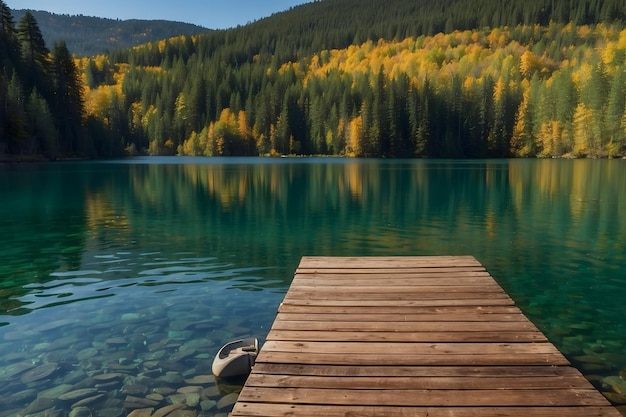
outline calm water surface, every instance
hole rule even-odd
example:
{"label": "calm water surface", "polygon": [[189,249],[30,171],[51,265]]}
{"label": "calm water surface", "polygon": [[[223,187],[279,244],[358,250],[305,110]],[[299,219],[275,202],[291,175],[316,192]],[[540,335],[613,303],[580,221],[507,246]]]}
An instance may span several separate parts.
{"label": "calm water surface", "polygon": [[[0,167],[0,416],[35,414],[66,417],[72,406],[85,407],[95,416],[110,417],[125,416],[131,408],[160,407],[178,394],[178,400],[197,403],[198,416],[226,415],[239,388],[209,380],[212,357],[224,342],[243,336],[265,336],[302,255],[472,255],[479,259],[526,313],[599,388],[610,389],[603,381],[626,371],[626,161],[505,160],[491,161],[399,161],[324,159],[232,159],[140,158],[121,161],[63,163]],[[202,386],[199,399],[175,392],[185,386]]]}

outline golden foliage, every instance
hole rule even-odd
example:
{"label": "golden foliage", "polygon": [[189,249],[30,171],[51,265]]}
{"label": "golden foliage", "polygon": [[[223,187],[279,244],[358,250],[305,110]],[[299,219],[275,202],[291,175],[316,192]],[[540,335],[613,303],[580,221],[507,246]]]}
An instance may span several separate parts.
{"label": "golden foliage", "polygon": [[[598,155],[602,152],[618,155],[623,144],[602,143],[596,128],[602,115],[581,102],[581,94],[599,64],[609,80],[623,69],[626,52],[626,30],[619,31],[611,25],[579,26],[568,24],[546,36],[551,27],[532,26],[509,29],[505,27],[488,30],[459,31],[431,36],[411,37],[398,41],[383,40],[366,42],[339,50],[325,50],[306,58],[282,64],[275,74],[272,66],[264,69],[267,75],[280,76],[292,71],[306,88],[311,79],[324,79],[330,74],[351,74],[354,88],[366,76],[374,86],[380,67],[390,81],[406,75],[411,84],[408,88],[422,90],[427,80],[434,94],[448,94],[453,86],[461,92],[463,100],[470,101],[481,98],[484,89],[495,103],[513,96],[517,101],[517,117],[511,125],[510,148],[514,156],[560,156],[569,152],[578,156]],[[255,141],[260,153],[270,152],[280,121],[274,119],[270,135],[264,135],[248,126],[245,111],[234,112],[227,108],[220,113],[218,120],[199,127],[182,144],[179,151],[185,154],[221,155],[228,151],[229,141]],[[328,145],[338,143],[347,156],[360,156],[364,150],[363,141],[370,132],[364,132],[362,110],[340,119],[338,128],[327,129],[321,134]],[[114,85],[85,90],[86,114],[99,116],[108,123],[108,110],[115,95],[121,99],[123,80],[130,69],[128,64],[117,64],[114,73]],[[552,94],[560,87],[552,71],[567,70],[574,84],[568,120],[558,120],[554,110]],[[141,126],[145,129],[150,119],[157,116],[157,110],[149,103],[134,103],[132,109],[132,128]],[[537,39],[547,39],[546,52],[533,53],[532,43],[520,44],[522,37],[514,34],[515,30]],[[177,91],[175,110],[184,120],[189,98]],[[162,52],[173,42],[185,42],[183,37],[143,46],[147,48],[157,48]],[[548,53],[554,34],[567,38],[570,34],[575,40],[555,47]],[[284,137],[290,152],[296,151],[301,145],[291,137]],[[108,67],[105,56],[93,57],[97,69]],[[156,73],[166,72],[162,67],[144,67],[140,70]],[[531,96],[531,84],[537,82],[540,99]],[[84,69],[89,61],[81,58],[78,66]],[[537,109],[538,103],[548,108]],[[600,149],[611,144],[611,149]]]}
{"label": "golden foliage", "polygon": [[362,152],[361,144],[363,137],[363,123],[362,116],[360,115],[355,117],[350,121],[348,129],[349,131],[346,155],[351,156],[360,156]]}
{"label": "golden foliage", "polygon": [[582,103],[579,103],[574,114],[574,147],[573,152],[575,156],[583,157],[588,156],[591,152],[592,145],[594,140],[593,135],[593,131],[591,127],[593,122],[593,118],[592,111]]}

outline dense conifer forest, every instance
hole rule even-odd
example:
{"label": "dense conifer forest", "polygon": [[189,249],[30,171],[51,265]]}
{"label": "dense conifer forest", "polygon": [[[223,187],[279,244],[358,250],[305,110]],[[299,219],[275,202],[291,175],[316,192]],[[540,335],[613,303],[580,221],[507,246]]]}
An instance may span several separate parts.
{"label": "dense conifer forest", "polygon": [[72,157],[77,155],[96,154],[87,149],[89,141],[84,127],[85,115],[82,78],[78,68],[65,43],[61,41],[55,44],[51,51],[47,48],[36,21],[32,14],[26,13],[15,27],[9,8],[0,0],[0,156],[5,154],[31,158],[35,156],[49,158],[56,158],[60,156]]}
{"label": "dense conifer forest", "polygon": [[[620,157],[626,154],[626,74],[623,67],[626,55],[625,0],[531,0],[523,2],[493,2],[489,0],[392,0],[365,2],[354,0],[323,0],[302,5],[242,27],[191,36],[181,36],[93,57],[75,58],[73,76],[59,79],[59,56],[65,56],[62,43],[37,63],[29,57],[23,21],[12,30],[10,16],[2,15],[2,72],[0,76],[0,153],[35,153],[107,157],[140,153],[155,155],[246,155],[319,154],[376,157]],[[48,122],[31,123],[33,103],[47,104]],[[72,85],[64,95],[72,104],[59,103],[59,94],[51,89]],[[14,111],[16,99],[23,111]],[[34,125],[48,126],[35,132]]]}

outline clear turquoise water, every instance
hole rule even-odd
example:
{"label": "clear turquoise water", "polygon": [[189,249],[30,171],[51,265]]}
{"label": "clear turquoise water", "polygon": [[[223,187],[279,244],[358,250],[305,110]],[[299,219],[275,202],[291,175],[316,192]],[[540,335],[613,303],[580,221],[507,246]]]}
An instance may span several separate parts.
{"label": "clear turquoise water", "polygon": [[[626,161],[508,160],[483,161],[423,160],[268,159],[140,158],[121,161],[59,163],[40,165],[0,166],[0,382],[0,417],[31,406],[39,393],[56,385],[89,386],[91,376],[122,369],[124,373],[160,378],[150,365],[166,373],[168,366],[185,377],[210,373],[211,354],[231,338],[251,335],[263,338],[302,255],[472,255],[479,259],[541,330],[588,376],[618,375],[626,366]],[[120,389],[120,383],[97,387],[108,396],[90,405],[95,415],[116,417],[104,411],[124,408],[112,391]],[[51,375],[33,380],[21,366],[37,366],[48,363],[59,365]],[[54,405],[62,414],[71,404],[57,400]],[[205,416],[228,412],[214,407]],[[191,348],[189,357],[177,354]]]}

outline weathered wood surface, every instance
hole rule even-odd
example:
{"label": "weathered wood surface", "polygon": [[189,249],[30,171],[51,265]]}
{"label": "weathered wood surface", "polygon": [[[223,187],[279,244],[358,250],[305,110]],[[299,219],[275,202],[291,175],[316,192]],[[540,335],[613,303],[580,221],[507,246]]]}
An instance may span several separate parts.
{"label": "weathered wood surface", "polygon": [[389,416],[469,417],[522,416],[534,417],[589,416],[617,417],[622,416],[567,360],[521,312],[509,297],[474,257],[368,257],[364,258],[306,257],[302,259],[253,370],[232,412],[232,417],[337,416]]}

